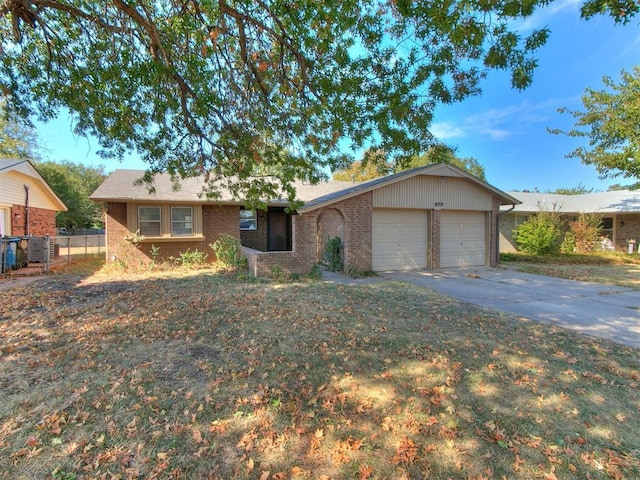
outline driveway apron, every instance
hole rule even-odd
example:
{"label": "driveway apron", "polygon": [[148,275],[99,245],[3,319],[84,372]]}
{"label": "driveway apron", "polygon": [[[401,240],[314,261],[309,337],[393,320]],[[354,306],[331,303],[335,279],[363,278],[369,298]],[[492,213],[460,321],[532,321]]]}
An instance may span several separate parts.
{"label": "driveway apron", "polygon": [[611,340],[630,346],[640,348],[640,291],[628,288],[568,280],[518,272],[506,269],[476,268],[426,271],[384,272],[384,278],[407,282],[430,289],[479,306],[500,310],[537,321],[551,323],[586,334]]}

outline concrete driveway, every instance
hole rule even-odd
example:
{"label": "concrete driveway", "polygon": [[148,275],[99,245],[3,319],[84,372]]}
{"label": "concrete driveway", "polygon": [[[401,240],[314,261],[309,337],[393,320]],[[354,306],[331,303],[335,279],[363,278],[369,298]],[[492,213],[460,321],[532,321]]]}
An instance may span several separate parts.
{"label": "concrete driveway", "polygon": [[640,348],[640,291],[627,288],[593,283],[574,281],[518,272],[506,269],[471,268],[436,271],[387,272],[382,274],[385,278],[413,283],[473,304],[511,313],[537,321],[551,323],[597,337],[605,338],[627,345]]}

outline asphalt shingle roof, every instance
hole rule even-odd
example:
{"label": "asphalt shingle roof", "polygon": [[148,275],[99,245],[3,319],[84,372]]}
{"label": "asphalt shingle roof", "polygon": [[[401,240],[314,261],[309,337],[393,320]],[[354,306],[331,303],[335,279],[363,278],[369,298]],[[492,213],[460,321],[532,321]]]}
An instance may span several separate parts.
{"label": "asphalt shingle roof", "polygon": [[617,191],[596,192],[574,195],[567,195],[543,193],[519,192],[510,192],[511,195],[523,202],[515,207],[514,212],[538,212],[541,208],[549,210],[555,209],[564,213],[619,213],[640,212],[640,191],[621,190]]}
{"label": "asphalt shingle roof", "polygon": [[[136,184],[136,180],[141,179],[145,172],[141,170],[131,170],[119,169],[110,174],[106,179],[91,196],[92,200],[101,201],[126,200],[138,200],[160,202],[175,201],[192,202],[206,202],[206,197],[202,194],[205,183],[204,177],[192,177],[181,180],[178,189],[174,188],[170,175],[166,174],[155,175],[154,184],[155,191],[150,193],[146,184]],[[321,197],[329,196],[353,186],[354,182],[342,181],[334,181],[330,182],[322,182],[314,185],[296,181],[295,186],[298,198],[305,202]],[[221,185],[218,190],[221,196],[214,201],[220,203],[241,203],[240,199],[234,198],[228,189]],[[285,197],[277,199],[270,199],[267,203],[272,205],[289,204]]]}
{"label": "asphalt shingle roof", "polygon": [[[311,210],[344,199],[417,175],[450,175],[466,177],[492,193],[499,196],[501,203],[509,205],[520,202],[515,198],[458,168],[447,164],[435,164],[410,170],[360,183],[347,181],[332,181],[315,184],[300,182],[294,183],[298,199],[305,203],[299,210],[301,212]],[[119,201],[174,202],[203,203],[207,201],[203,189],[205,182],[203,177],[194,177],[181,180],[177,190],[168,174],[155,175],[154,187],[156,191],[150,192],[147,185],[135,183],[145,174],[144,170],[127,170],[121,169],[113,172],[91,196],[94,201]],[[242,199],[234,198],[230,191],[220,184],[217,190],[220,196],[213,201],[217,203],[227,203],[242,204]],[[267,204],[273,206],[279,205],[286,206],[288,202],[283,193],[283,198],[265,200]]]}

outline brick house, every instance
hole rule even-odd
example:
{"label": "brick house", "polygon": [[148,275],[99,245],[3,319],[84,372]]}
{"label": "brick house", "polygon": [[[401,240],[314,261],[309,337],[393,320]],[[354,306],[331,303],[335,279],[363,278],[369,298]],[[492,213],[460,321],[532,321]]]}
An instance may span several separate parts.
{"label": "brick house", "polygon": [[[420,269],[497,264],[498,258],[498,213],[501,205],[516,205],[518,200],[460,169],[448,164],[435,164],[360,183],[327,181],[316,185],[296,184],[296,192],[303,205],[295,211],[287,211],[287,200],[270,199],[265,210],[244,210],[242,203],[223,190],[215,200],[207,200],[201,195],[204,182],[199,178],[184,179],[176,191],[168,175],[156,175],[153,192],[134,182],[145,172],[130,170],[115,170],[92,195],[92,200],[105,203],[107,262],[120,258],[146,262],[156,254],[160,260],[175,257],[188,249],[206,252],[212,262],[215,256],[209,245],[225,233],[240,238],[253,276],[267,276],[275,267],[286,273],[305,274],[324,259],[325,247],[330,239],[337,237],[341,240],[344,271]],[[134,246],[126,238],[138,230],[144,239]]]}
{"label": "brick house", "polygon": [[66,207],[29,161],[20,159],[0,159],[0,236],[54,236],[56,232],[56,224],[55,219],[57,211],[67,211]]}
{"label": "brick house", "polygon": [[596,192],[574,195],[553,194],[533,192],[511,192],[510,195],[517,196],[521,203],[504,209],[500,216],[499,228],[500,232],[500,252],[516,252],[516,243],[513,237],[513,232],[516,227],[541,210],[555,210],[562,215],[568,229],[568,223],[576,219],[580,213],[594,213],[602,216],[602,234],[610,240],[610,244],[615,251],[627,252],[631,240],[637,251],[640,240],[640,191],[621,190],[617,191]]}

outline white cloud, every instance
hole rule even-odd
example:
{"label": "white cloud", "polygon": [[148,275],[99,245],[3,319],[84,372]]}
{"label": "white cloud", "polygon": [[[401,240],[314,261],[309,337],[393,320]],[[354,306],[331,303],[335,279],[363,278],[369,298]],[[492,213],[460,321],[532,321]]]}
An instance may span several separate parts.
{"label": "white cloud", "polygon": [[430,132],[436,137],[440,140],[445,140],[453,138],[462,137],[466,136],[466,132],[460,125],[449,122],[436,122],[431,125]]}
{"label": "white cloud", "polygon": [[561,13],[568,12],[575,14],[576,19],[580,17],[579,8],[582,2],[581,0],[561,0],[552,3],[545,7],[538,8],[531,16],[524,19],[520,19],[510,22],[510,26],[522,31],[529,31],[547,26],[553,16]]}
{"label": "white cloud", "polygon": [[549,121],[549,111],[554,110],[558,104],[558,99],[550,99],[543,102],[535,103],[525,100],[517,104],[510,105],[503,108],[492,108],[482,111],[465,115],[459,123],[449,121],[437,122],[432,125],[431,131],[438,139],[443,140],[466,137],[484,137],[494,140],[503,140],[527,131],[532,124],[543,123]]}

